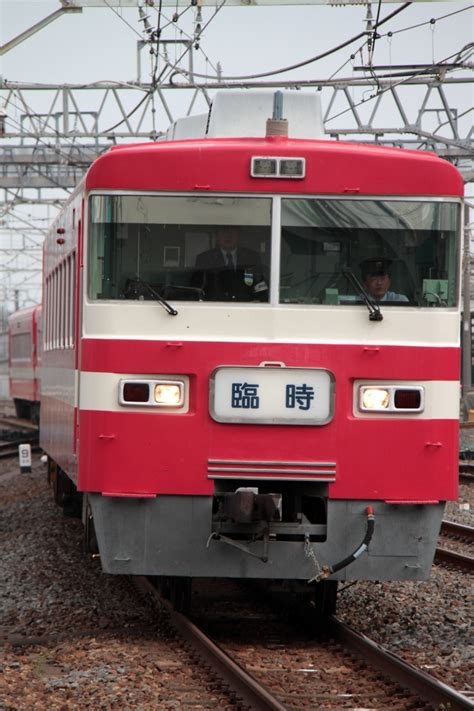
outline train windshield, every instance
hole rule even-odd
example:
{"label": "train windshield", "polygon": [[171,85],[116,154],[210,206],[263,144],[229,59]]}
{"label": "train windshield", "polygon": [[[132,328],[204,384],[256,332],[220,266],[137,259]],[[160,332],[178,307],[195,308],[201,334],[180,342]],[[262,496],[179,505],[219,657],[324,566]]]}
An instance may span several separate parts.
{"label": "train windshield", "polygon": [[122,299],[151,300],[158,295],[166,300],[247,301],[268,302],[270,282],[271,200],[267,198],[182,196],[122,195],[97,196],[91,196],[88,265],[89,272],[88,293],[91,299]]}
{"label": "train windshield", "polygon": [[459,205],[452,202],[357,199],[295,199],[282,199],[280,302],[343,305],[362,304],[360,292],[347,277],[348,272],[355,275],[371,299],[384,305],[436,307],[456,306],[457,296],[458,235]]}
{"label": "train windshield", "polygon": [[456,305],[458,288],[459,203],[436,200],[284,197],[281,201],[281,225],[273,225],[273,235],[280,233],[279,255],[271,252],[272,223],[272,197],[118,195],[93,195],[90,200],[90,221],[88,259],[88,295],[93,300],[148,300],[157,299],[191,301],[269,302],[270,274],[277,284],[273,292],[281,304],[305,304],[346,306],[361,305],[362,301],[358,280],[370,299],[387,306],[451,307]]}

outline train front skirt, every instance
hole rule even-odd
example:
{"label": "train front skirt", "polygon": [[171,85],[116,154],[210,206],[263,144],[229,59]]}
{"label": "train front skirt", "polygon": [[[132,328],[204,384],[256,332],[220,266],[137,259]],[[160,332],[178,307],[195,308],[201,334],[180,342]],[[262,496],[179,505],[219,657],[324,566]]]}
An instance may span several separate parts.
{"label": "train front skirt", "polygon": [[103,571],[113,574],[308,580],[319,579],[323,570],[352,554],[366,534],[368,506],[373,510],[377,523],[374,533],[366,549],[346,566],[330,576],[335,580],[424,580],[429,576],[445,504],[393,504],[377,501],[327,500],[327,524],[309,526],[303,522],[290,525],[276,521],[267,523],[263,528],[250,522],[233,525],[230,535],[213,522],[214,497],[196,496],[166,496],[138,499],[89,494],[87,500],[91,507]]}

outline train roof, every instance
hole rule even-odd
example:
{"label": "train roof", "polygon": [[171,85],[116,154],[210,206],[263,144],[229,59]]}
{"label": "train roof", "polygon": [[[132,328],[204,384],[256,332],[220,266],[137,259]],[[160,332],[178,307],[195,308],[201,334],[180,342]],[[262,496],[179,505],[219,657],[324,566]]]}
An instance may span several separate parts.
{"label": "train roof", "polygon": [[8,317],[8,322],[10,326],[17,322],[22,322],[29,319],[33,318],[36,313],[43,307],[39,304],[33,306],[27,307],[16,311]]}
{"label": "train roof", "polygon": [[[203,191],[340,194],[463,196],[464,187],[462,177],[455,167],[447,161],[429,152],[325,140],[289,138],[278,136],[260,138],[205,138],[130,145],[114,147],[94,162],[86,176],[86,189],[123,190]],[[256,156],[304,157],[306,161],[306,175],[303,180],[295,179],[252,178],[250,174],[251,159]]]}

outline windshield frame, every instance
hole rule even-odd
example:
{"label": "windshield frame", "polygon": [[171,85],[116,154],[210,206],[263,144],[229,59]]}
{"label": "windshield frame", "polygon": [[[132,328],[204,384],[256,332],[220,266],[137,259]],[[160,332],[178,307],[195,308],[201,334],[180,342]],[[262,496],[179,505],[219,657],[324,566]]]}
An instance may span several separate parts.
{"label": "windshield frame", "polygon": [[[87,227],[84,231],[84,288],[83,292],[86,303],[95,304],[110,303],[124,303],[117,299],[94,299],[89,296],[89,277],[90,273],[89,254],[91,231],[91,198],[98,196],[102,197],[113,196],[144,196],[164,198],[180,197],[207,198],[234,198],[267,199],[271,200],[270,249],[270,265],[269,269],[270,285],[268,301],[259,303],[259,307],[270,307],[282,309],[306,308],[325,309],[332,308],[332,305],[318,303],[306,304],[285,303],[280,301],[281,229],[282,201],[289,200],[361,201],[450,203],[458,206],[456,238],[453,242],[456,252],[455,303],[446,309],[459,309],[461,290],[462,240],[463,236],[463,214],[461,208],[464,202],[463,198],[455,196],[411,195],[377,195],[343,194],[274,193],[262,192],[202,193],[95,189],[87,193],[84,208],[84,222]],[[197,306],[197,301],[167,299],[172,304],[176,304],[181,308],[186,305]],[[229,302],[213,301],[199,301],[199,309],[222,304],[229,306]],[[232,301],[232,308],[255,306],[255,302]],[[345,306],[366,310],[366,305],[362,303],[337,305],[338,311]],[[427,310],[428,306],[411,304],[412,310]],[[397,303],[392,303],[390,309],[397,308]],[[406,311],[407,305],[401,306]]]}

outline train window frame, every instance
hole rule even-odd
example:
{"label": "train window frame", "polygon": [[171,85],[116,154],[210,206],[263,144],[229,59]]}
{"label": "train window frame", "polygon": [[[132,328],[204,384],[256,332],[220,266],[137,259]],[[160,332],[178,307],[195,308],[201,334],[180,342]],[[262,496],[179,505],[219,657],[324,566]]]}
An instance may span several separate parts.
{"label": "train window frame", "polygon": [[[113,191],[93,190],[88,195],[86,211],[88,228],[85,236],[87,257],[84,271],[87,287],[85,291],[85,298],[88,303],[99,303],[109,300],[96,298],[90,291],[91,269],[89,254],[90,247],[91,207],[91,199],[97,197],[104,198],[118,196],[140,196],[169,199],[179,197],[213,200],[232,199],[244,199],[269,200],[271,205],[270,233],[269,244],[270,257],[267,261],[267,268],[269,276],[269,301],[263,301],[258,305],[282,308],[295,305],[280,299],[280,265],[283,260],[281,253],[281,224],[282,203],[286,200],[321,200],[341,202],[355,200],[359,203],[370,201],[397,203],[423,203],[452,205],[455,211],[453,221],[457,224],[456,228],[450,231],[450,250],[446,257],[450,264],[449,289],[449,308],[457,308],[460,296],[461,252],[460,247],[462,224],[461,210],[462,198],[451,196],[447,198],[438,196],[346,195],[329,196],[322,194],[281,193],[276,195],[268,192],[256,193],[210,193],[202,194],[123,191]],[[414,307],[418,310],[446,304],[411,302],[383,302],[384,307]],[[341,292],[341,303],[335,304],[340,308],[344,306],[365,308],[362,302],[352,296],[352,300],[345,301]],[[308,299],[300,302],[306,306],[327,308],[333,305],[330,300],[314,302]],[[199,306],[203,308],[208,303],[222,303],[218,301],[199,301]],[[233,305],[244,306],[245,302],[236,300]],[[174,294],[167,296],[169,301],[174,302]],[[112,298],[108,301],[115,303],[121,299]],[[445,285],[440,283],[440,294]],[[329,244],[328,251],[333,246],[336,252],[336,246]],[[188,299],[192,302],[199,299]]]}
{"label": "train window frame", "polygon": [[[89,192],[87,203],[87,232],[85,239],[86,266],[85,270],[86,288],[85,292],[87,303],[122,302],[126,299],[133,303],[154,300],[153,291],[158,291],[160,296],[169,301],[209,303],[231,303],[241,305],[247,303],[268,304],[268,283],[270,279],[272,256],[272,195],[251,193],[211,194],[116,191],[99,191]],[[180,251],[184,263],[181,267],[185,273],[177,278],[190,278],[199,268],[195,261],[199,254],[215,248],[215,233],[218,229],[236,226],[242,230],[243,249],[252,250],[258,256],[258,263],[251,268],[244,266],[235,268],[243,273],[239,277],[242,287],[237,295],[215,296],[190,281],[190,286],[165,282],[156,284],[141,276],[137,266],[138,278],[131,275],[128,280],[130,287],[134,289],[129,297],[126,282],[116,289],[120,294],[104,294],[102,285],[108,279],[100,272],[100,261],[105,262],[105,254],[100,253],[101,247],[93,233],[95,224],[106,224],[105,219],[99,220],[96,213],[106,210],[106,198],[132,198],[136,200],[161,200],[172,215],[171,201],[183,200],[189,203],[201,204],[197,216],[179,214],[179,220],[149,223],[158,227],[169,225],[176,227],[185,226],[183,232],[186,239],[196,239],[197,247]],[[216,205],[224,208],[224,213],[217,218],[218,213],[210,215],[209,205]],[[224,265],[220,267],[206,267],[212,277],[225,271]],[[163,249],[176,246],[169,240],[157,245]],[[135,224],[115,221],[115,224]],[[96,197],[103,202],[94,204]],[[142,224],[147,224],[145,216]],[[167,270],[163,265],[161,272]]]}
{"label": "train window frame", "polygon": [[[384,307],[411,306],[418,309],[442,306],[448,308],[457,308],[460,296],[460,253],[462,221],[461,213],[462,199],[454,197],[447,198],[435,196],[376,196],[370,195],[358,196],[296,195],[281,195],[282,208],[280,258],[281,263],[287,265],[289,261],[288,256],[283,254],[284,234],[285,227],[292,227],[285,223],[284,214],[286,205],[300,202],[325,203],[334,207],[339,203],[353,203],[360,206],[372,203],[385,206],[398,205],[413,206],[421,212],[427,208],[450,223],[451,229],[425,230],[430,233],[436,233],[438,242],[446,238],[450,241],[443,255],[449,269],[447,278],[423,279],[416,283],[412,272],[412,290],[416,297],[405,299],[401,292],[388,295],[394,300],[383,300],[379,302]],[[359,295],[348,287],[341,293],[339,288],[344,279],[342,261],[339,269],[327,273],[328,282],[325,287],[324,297],[321,289],[308,289],[306,294],[286,298],[282,297],[282,288],[283,276],[281,270],[279,276],[279,289],[277,300],[280,306],[299,304],[308,304],[312,306],[365,307]],[[341,243],[336,245],[327,236],[328,251],[335,261],[342,248]],[[398,253],[394,248],[393,259],[391,254],[386,255],[389,262],[396,263],[399,268],[406,267],[406,262],[397,257]],[[356,260],[348,266],[353,271],[358,272],[360,266]],[[360,261],[364,258],[375,257],[375,253],[368,252],[359,256]],[[439,290],[439,294],[426,295],[430,287]],[[341,225],[338,230],[348,229],[357,231],[357,227],[349,227]],[[422,229],[419,227],[408,232],[411,237]],[[375,225],[365,229],[383,231],[381,227]],[[318,274],[316,269],[310,276],[313,281]],[[403,217],[401,212],[396,216],[401,222]],[[311,225],[312,229],[317,229],[318,225]],[[351,245],[350,236],[346,244]],[[300,224],[300,230],[306,226]]]}

